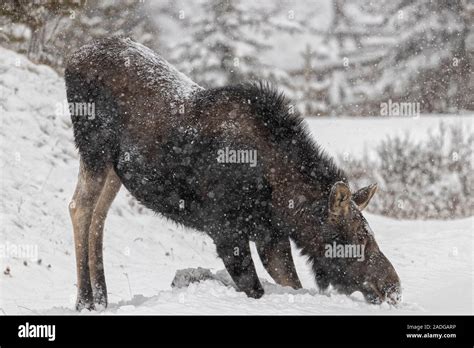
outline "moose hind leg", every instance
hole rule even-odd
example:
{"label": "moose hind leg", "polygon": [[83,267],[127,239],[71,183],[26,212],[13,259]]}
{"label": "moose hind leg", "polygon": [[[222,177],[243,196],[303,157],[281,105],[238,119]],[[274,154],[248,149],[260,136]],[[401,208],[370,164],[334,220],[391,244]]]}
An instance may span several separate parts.
{"label": "moose hind leg", "polygon": [[87,169],[81,159],[78,181],[72,200],[69,205],[69,210],[73,226],[77,272],[77,294],[76,309],[81,310],[85,308],[89,309],[93,309],[93,296],[90,278],[88,258],[89,238],[89,229],[91,222],[94,208],[98,200],[106,178],[106,171],[94,172]]}
{"label": "moose hind leg", "polygon": [[93,301],[95,305],[107,307],[107,291],[104,271],[103,254],[103,234],[106,217],[112,203],[121,187],[121,182],[111,165],[107,169],[108,172],[106,180],[94,209],[89,230],[89,238],[88,261],[90,274],[90,278],[93,294]]}
{"label": "moose hind leg", "polygon": [[300,289],[302,286],[296,271],[291,252],[291,246],[289,238],[285,238],[278,241],[272,241],[266,242],[259,240],[256,241],[256,245],[258,253],[265,268],[276,283],[282,286],[289,286],[295,289]]}
{"label": "moose hind leg", "polygon": [[233,242],[217,242],[217,254],[221,257],[228,272],[239,290],[245,292],[247,296],[258,299],[263,296],[264,292],[263,288],[258,278],[252,258],[248,240],[240,239],[234,239]]}

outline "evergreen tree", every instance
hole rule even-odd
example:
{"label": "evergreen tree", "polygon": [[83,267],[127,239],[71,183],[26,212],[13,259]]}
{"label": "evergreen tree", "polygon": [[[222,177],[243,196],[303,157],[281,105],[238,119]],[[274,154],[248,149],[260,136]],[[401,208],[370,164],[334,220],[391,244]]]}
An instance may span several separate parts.
{"label": "evergreen tree", "polygon": [[468,49],[468,37],[473,35],[472,22],[472,9],[466,1],[456,0],[441,0],[437,1],[423,0],[399,1],[393,9],[388,23],[394,30],[398,39],[381,65],[380,89],[387,95],[395,95],[401,100],[421,103],[422,109],[427,112],[440,111],[447,111],[451,108],[458,109],[474,109],[472,84],[473,48]]}
{"label": "evergreen tree", "polygon": [[[130,36],[147,46],[156,47],[157,43],[158,31],[152,19],[148,17],[146,2],[134,0],[108,0],[100,1],[72,0],[29,1],[21,0],[8,0],[0,5],[0,25],[8,29],[0,36],[0,40],[5,41],[4,45],[22,53],[26,53],[33,61],[50,65],[59,70],[64,66],[64,59],[70,52],[75,50],[90,40],[102,37],[117,35]],[[17,32],[22,33],[20,38]]]}
{"label": "evergreen tree", "polygon": [[308,43],[304,51],[300,52],[303,59],[303,64],[301,69],[297,69],[293,71],[293,88],[294,92],[293,97],[297,102],[297,107],[304,115],[311,116],[315,116],[328,115],[330,103],[329,89],[331,82],[329,74],[320,74],[322,69],[316,69],[317,62],[326,61],[328,58],[327,52],[321,52],[321,45],[319,48],[319,52],[314,50]]}
{"label": "evergreen tree", "polygon": [[261,54],[271,47],[266,39],[277,30],[282,30],[281,26],[276,25],[272,20],[277,9],[270,10],[256,9],[250,8],[248,2],[245,7],[238,0],[210,0],[203,3],[202,14],[187,18],[185,22],[191,30],[191,36],[178,45],[175,53],[171,59],[182,71],[190,76],[200,84],[206,87],[233,84],[243,81],[259,79],[267,79],[274,80],[281,79],[285,74],[274,67],[270,67],[261,60]]}
{"label": "evergreen tree", "polygon": [[[352,19],[348,27],[353,34],[348,34],[354,41],[356,49],[343,54],[348,57],[349,68],[346,77],[351,87],[352,99],[349,105],[355,113],[379,115],[380,111],[380,103],[389,99],[400,102],[420,103],[423,112],[438,112],[455,111],[459,109],[474,109],[473,101],[471,97],[473,88],[472,66],[473,62],[473,47],[469,48],[468,42],[472,32],[472,8],[465,1],[457,0],[452,1],[444,0],[437,1],[423,0],[406,1],[398,0],[387,3],[377,3],[367,0],[345,6]],[[346,7],[353,7],[351,11]]]}
{"label": "evergreen tree", "polygon": [[474,109],[472,96],[474,81],[472,71],[474,51],[473,45],[469,43],[474,34],[472,28],[473,6],[462,0],[446,1],[416,0],[412,1],[396,0],[388,2],[333,0],[333,16],[328,32],[313,31],[313,34],[325,35],[322,47],[327,46],[328,55],[318,57],[312,67],[315,77],[329,76],[328,113],[339,114],[380,115],[380,102],[385,102],[389,99],[400,102],[420,102],[422,111],[429,112],[443,112],[461,109]]}
{"label": "evergreen tree", "polygon": [[90,40],[116,35],[130,37],[139,42],[152,48],[158,47],[158,29],[153,20],[148,15],[145,1],[129,0],[106,0],[104,1],[89,1],[78,11],[74,15],[70,17],[66,26],[57,37],[55,43],[56,47],[63,52],[65,56]]}
{"label": "evergreen tree", "polygon": [[32,60],[42,63],[48,63],[52,60],[47,46],[58,32],[61,22],[65,18],[79,9],[85,2],[85,0],[59,0],[43,1],[11,0],[4,0],[0,5],[0,27],[5,28],[0,39],[7,47],[14,48],[19,52],[24,53]]}

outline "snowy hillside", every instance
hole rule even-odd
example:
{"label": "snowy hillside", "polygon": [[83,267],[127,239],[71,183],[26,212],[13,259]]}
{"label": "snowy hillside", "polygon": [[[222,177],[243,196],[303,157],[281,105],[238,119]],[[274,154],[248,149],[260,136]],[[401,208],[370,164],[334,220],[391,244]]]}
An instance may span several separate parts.
{"label": "snowy hillside", "polygon": [[[377,241],[398,272],[402,282],[404,300],[397,308],[386,305],[368,305],[359,293],[349,297],[333,293],[319,294],[304,259],[296,256],[296,265],[305,289],[297,291],[275,285],[258,261],[257,268],[260,277],[267,280],[264,284],[266,295],[260,300],[251,299],[215,281],[208,281],[173,290],[170,285],[177,270],[192,267],[210,268],[214,272],[223,269],[223,263],[217,257],[213,243],[206,235],[179,227],[139,207],[123,188],[109,213],[105,231],[105,264],[110,306],[104,313],[162,314],[378,314],[473,313],[473,218],[450,221],[399,221],[372,215],[366,215],[376,235]],[[73,143],[69,117],[64,109],[65,97],[64,81],[49,67],[35,65],[16,53],[0,48],[0,247],[0,314],[74,314],[76,272],[71,226],[67,207],[75,186],[79,163]],[[357,151],[376,144],[363,141],[375,134],[378,138],[400,129],[391,117],[373,123],[366,119],[311,120],[310,125],[319,142],[332,153]],[[406,127],[421,132],[435,125],[438,119],[421,117],[416,127],[406,122]],[[472,116],[461,119],[446,117],[447,122],[472,122]],[[15,255],[19,248],[31,250],[31,255]]]}

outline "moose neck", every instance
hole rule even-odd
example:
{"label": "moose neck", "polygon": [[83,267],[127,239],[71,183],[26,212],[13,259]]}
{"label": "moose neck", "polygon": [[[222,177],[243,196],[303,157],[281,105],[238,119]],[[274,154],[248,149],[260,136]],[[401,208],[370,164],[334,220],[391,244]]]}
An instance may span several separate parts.
{"label": "moose neck", "polygon": [[329,190],[324,190],[316,197],[311,201],[307,201],[301,204],[294,212],[294,217],[291,219],[292,223],[292,227],[290,232],[290,236],[301,250],[302,248],[303,254],[309,255],[310,251],[315,250],[316,245],[322,245],[323,241],[322,231],[326,222],[327,209],[328,209]]}
{"label": "moose neck", "polygon": [[[326,215],[330,191],[334,184],[339,181],[347,182],[345,173],[337,167],[333,159],[327,155],[313,139],[298,114],[292,114],[288,113],[289,105],[281,97],[267,108],[260,106],[264,110],[271,109],[271,112],[260,112],[260,109],[255,111],[265,122],[265,130],[270,132],[272,136],[272,144],[261,142],[258,149],[265,168],[266,177],[272,188],[272,204],[281,223],[287,226],[290,236],[303,248],[303,244],[309,243],[309,238],[320,235],[320,227]],[[262,101],[275,99],[275,93],[268,95],[268,91],[264,92],[264,96],[258,99],[255,105]]]}
{"label": "moose neck", "polygon": [[[273,198],[273,204],[278,210],[278,214],[288,230],[290,236],[303,253],[309,256],[323,244],[323,231],[325,226],[329,200],[331,189],[336,182],[341,181],[347,181],[344,173],[339,169],[336,166],[330,158],[323,156],[319,156],[319,162],[306,163],[306,168],[310,168],[304,172],[298,170],[294,167],[285,169],[281,172],[276,171],[282,176],[280,178],[274,177],[273,179],[278,181],[279,185],[274,185]],[[313,175],[307,175],[308,172]]]}

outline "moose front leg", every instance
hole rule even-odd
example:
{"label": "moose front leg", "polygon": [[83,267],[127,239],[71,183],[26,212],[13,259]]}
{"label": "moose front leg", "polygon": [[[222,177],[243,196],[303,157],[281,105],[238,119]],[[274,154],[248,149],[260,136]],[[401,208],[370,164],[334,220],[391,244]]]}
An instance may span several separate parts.
{"label": "moose front leg", "polygon": [[236,239],[231,242],[217,242],[217,254],[221,257],[228,272],[231,276],[239,291],[243,291],[250,297],[258,299],[263,296],[264,292],[263,288],[258,278],[252,258],[249,243],[249,241],[244,239]]}
{"label": "moose front leg", "polygon": [[295,289],[300,289],[302,286],[296,271],[291,252],[291,246],[289,238],[285,238],[275,241],[271,240],[271,241],[256,240],[256,245],[258,253],[265,268],[276,283],[282,286],[289,286]]}

